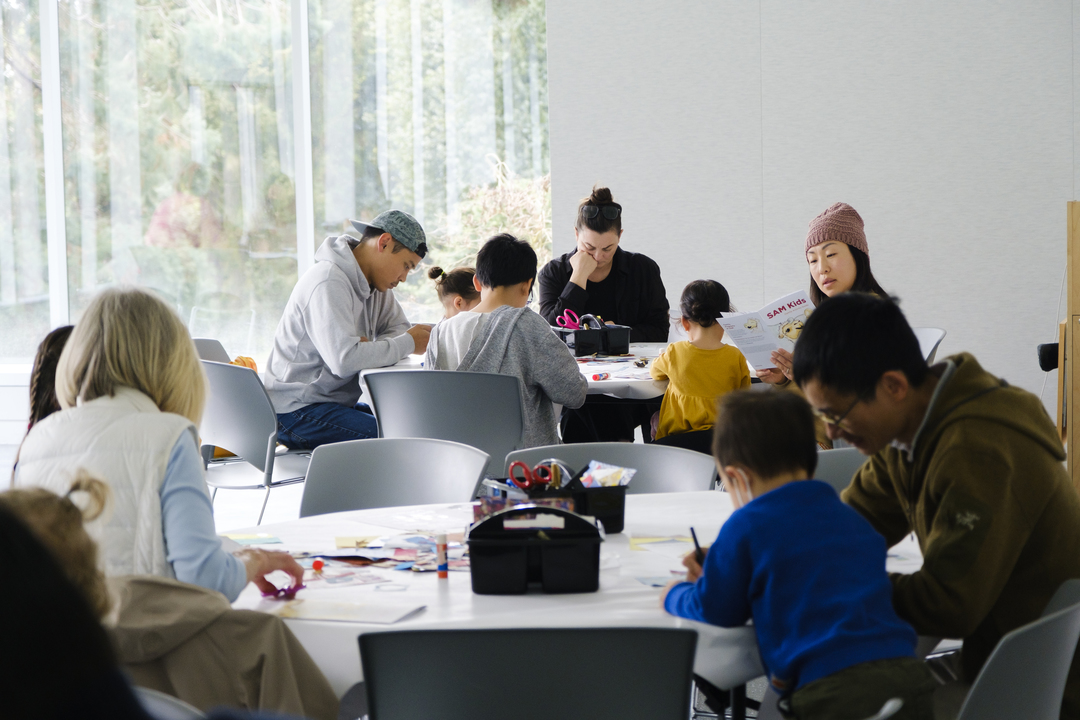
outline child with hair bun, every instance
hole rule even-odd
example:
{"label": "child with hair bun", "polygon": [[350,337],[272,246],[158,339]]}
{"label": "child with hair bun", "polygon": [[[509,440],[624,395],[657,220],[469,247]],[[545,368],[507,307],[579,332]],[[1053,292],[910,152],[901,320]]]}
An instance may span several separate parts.
{"label": "child with hair bun", "polygon": [[451,318],[461,312],[470,310],[480,302],[480,292],[475,283],[475,270],[470,267],[460,267],[447,272],[440,267],[436,266],[428,270],[428,277],[434,280],[439,300],[445,311],[445,318]]}
{"label": "child with hair bun", "polygon": [[715,421],[717,398],[733,390],[748,387],[751,383],[746,359],[736,347],[723,344],[724,330],[715,319],[732,310],[728,293],[720,283],[712,280],[696,280],[687,285],[682,294],[680,304],[682,325],[690,340],[673,343],[650,366],[652,379],[669,381],[659,412],[654,417],[655,441],[710,454],[711,430]]}

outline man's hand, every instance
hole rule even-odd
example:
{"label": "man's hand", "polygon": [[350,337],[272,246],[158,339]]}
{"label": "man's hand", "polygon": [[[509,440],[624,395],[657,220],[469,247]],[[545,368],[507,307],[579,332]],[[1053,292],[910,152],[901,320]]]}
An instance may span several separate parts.
{"label": "man's hand", "polygon": [[570,281],[585,290],[588,278],[597,269],[597,261],[590,255],[580,250],[580,247],[569,259],[572,269]]}
{"label": "man's hand", "polygon": [[304,570],[289,553],[267,551],[256,549],[245,549],[235,554],[244,563],[249,583],[253,581],[260,591],[265,593],[277,591],[276,587],[266,579],[267,575],[279,570],[286,572],[294,579],[290,587],[296,587],[302,584]]}
{"label": "man's hand", "polygon": [[411,327],[407,332],[413,338],[415,346],[413,354],[422,354],[426,352],[432,326],[425,324],[419,324]]}

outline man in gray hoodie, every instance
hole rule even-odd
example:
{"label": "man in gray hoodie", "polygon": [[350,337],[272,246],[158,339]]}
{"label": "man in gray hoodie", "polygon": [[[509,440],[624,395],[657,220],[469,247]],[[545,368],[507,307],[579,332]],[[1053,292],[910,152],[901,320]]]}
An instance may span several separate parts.
{"label": "man in gray hoodie", "polygon": [[352,222],[361,235],[359,240],[347,234],[327,238],[316,252],[315,263],[296,284],[276,331],[274,343],[263,379],[279,420],[278,440],[293,449],[313,449],[322,444],[378,436],[377,422],[366,404],[360,402],[359,371],[393,365],[409,354],[425,352],[431,327],[427,325],[411,326],[391,291],[420,263],[427,251],[425,232],[415,218],[397,209],[379,214],[370,224]]}
{"label": "man in gray hoodie", "polygon": [[507,234],[491,237],[477,254],[474,283],[481,296],[479,305],[441,322],[433,329],[426,357],[428,369],[497,373],[517,376],[521,381],[524,429],[523,448],[559,443],[552,402],[576,409],[584,403],[588,383],[580,372],[576,360],[543,318],[527,307],[537,270],[537,256],[528,244]]}

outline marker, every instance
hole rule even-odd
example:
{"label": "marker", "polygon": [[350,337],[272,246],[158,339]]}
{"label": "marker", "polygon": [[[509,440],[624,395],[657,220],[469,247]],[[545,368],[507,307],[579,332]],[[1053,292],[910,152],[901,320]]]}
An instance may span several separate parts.
{"label": "marker", "polygon": [[596,381],[607,380],[610,378],[610,374],[605,372],[591,375],[592,380]]}
{"label": "marker", "polygon": [[448,579],[447,547],[447,538],[446,534],[437,534],[436,539],[437,569],[437,574],[439,579]]}
{"label": "marker", "polygon": [[704,553],[700,545],[693,527],[690,528],[690,529],[695,548],[695,559],[699,566],[704,562]]}

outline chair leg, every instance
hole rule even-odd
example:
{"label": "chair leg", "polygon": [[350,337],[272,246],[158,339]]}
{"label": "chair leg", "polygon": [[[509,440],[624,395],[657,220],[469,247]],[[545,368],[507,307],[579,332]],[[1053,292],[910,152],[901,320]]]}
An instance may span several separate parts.
{"label": "chair leg", "polygon": [[267,485],[264,497],[258,520],[257,525],[261,525],[266,506],[269,496],[271,488]]}

